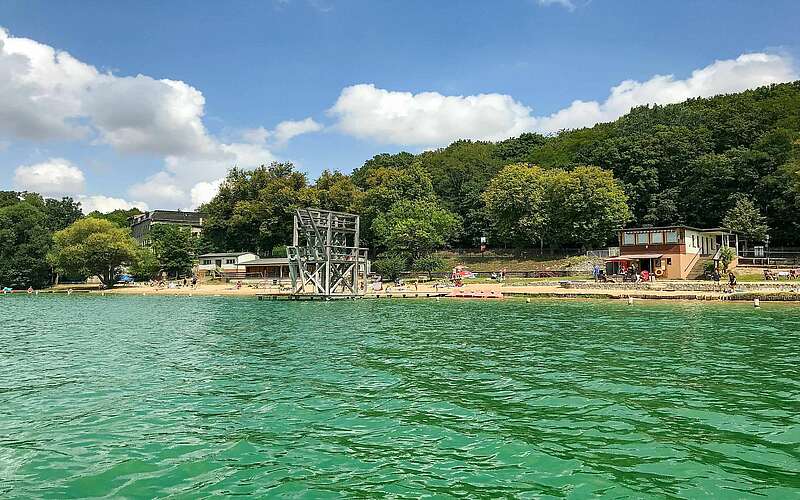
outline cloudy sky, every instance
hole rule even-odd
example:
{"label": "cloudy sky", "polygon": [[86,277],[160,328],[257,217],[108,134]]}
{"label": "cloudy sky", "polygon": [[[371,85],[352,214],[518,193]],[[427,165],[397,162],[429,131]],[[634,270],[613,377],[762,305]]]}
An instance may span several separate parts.
{"label": "cloudy sky", "polygon": [[798,79],[800,1],[743,2],[659,2],[580,0],[514,0],[454,2],[345,0],[278,0],[222,2],[41,2],[30,0],[5,0],[0,3],[0,189],[33,190],[49,196],[69,195],[81,200],[86,210],[128,207],[189,209],[210,198],[228,168],[289,159],[313,178],[325,168],[350,171],[375,154],[405,150],[416,152],[463,138],[499,140],[531,130],[546,133],[612,120],[639,104],[673,102]]}

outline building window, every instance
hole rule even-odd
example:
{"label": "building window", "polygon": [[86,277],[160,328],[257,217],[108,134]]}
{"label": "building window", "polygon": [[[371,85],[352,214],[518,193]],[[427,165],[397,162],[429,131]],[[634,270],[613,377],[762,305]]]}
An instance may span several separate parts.
{"label": "building window", "polygon": [[236,259],[226,259],[225,262],[227,264],[236,264]]}
{"label": "building window", "polygon": [[666,241],[669,243],[678,243],[678,235],[677,231],[667,231],[666,236]]}
{"label": "building window", "polygon": [[213,262],[209,259],[204,259],[203,262],[204,265],[209,265]]}
{"label": "building window", "polygon": [[636,243],[640,245],[646,245],[648,242],[648,233],[642,232],[644,233],[637,233],[636,236]]}
{"label": "building window", "polygon": [[672,260],[671,258],[667,258],[666,261],[667,265],[670,266],[672,265]]}
{"label": "building window", "polygon": [[623,244],[628,245],[633,245],[635,242],[634,237],[634,233],[626,232],[625,234],[624,232]]}
{"label": "building window", "polygon": [[663,242],[663,233],[661,232],[655,232],[651,233],[651,243],[654,244],[662,244]]}

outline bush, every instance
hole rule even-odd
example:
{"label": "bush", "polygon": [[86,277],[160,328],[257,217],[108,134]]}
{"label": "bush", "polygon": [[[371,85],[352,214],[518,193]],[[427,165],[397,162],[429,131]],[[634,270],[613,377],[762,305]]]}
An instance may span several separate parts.
{"label": "bush", "polygon": [[720,257],[722,265],[724,271],[728,270],[731,263],[735,257],[735,251],[730,247],[722,247],[720,253]]}
{"label": "bush", "polygon": [[271,252],[271,256],[276,258],[279,257],[287,257],[287,250],[285,245],[280,245],[272,248]]}
{"label": "bush", "polygon": [[384,255],[376,260],[373,264],[376,271],[381,275],[384,280],[393,281],[397,279],[407,266],[406,258],[400,255]]}
{"label": "bush", "polygon": [[443,258],[431,255],[418,258],[414,262],[412,266],[413,270],[427,273],[429,280],[432,272],[446,270],[446,264]]}
{"label": "bush", "polygon": [[704,269],[705,273],[709,274],[713,273],[716,268],[716,264],[713,260],[709,260],[704,263]]}

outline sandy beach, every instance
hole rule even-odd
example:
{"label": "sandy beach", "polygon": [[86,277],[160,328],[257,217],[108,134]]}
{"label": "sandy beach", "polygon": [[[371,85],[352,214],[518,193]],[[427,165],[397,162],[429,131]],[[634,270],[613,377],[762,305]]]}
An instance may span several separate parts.
{"label": "sandy beach", "polygon": [[[717,287],[708,282],[677,281],[652,284],[624,284],[602,285],[587,281],[559,282],[553,281],[523,285],[492,283],[468,283],[461,288],[465,292],[492,292],[499,293],[506,297],[604,298],[617,299],[629,298],[695,300],[750,300],[754,295],[769,301],[771,297],[783,301],[800,300],[800,282],[756,282],[737,285],[735,294],[728,293],[725,284]],[[156,288],[142,284],[118,286],[110,290],[90,290],[92,294],[175,296],[213,296],[252,297],[268,295],[287,295],[289,291],[276,288],[257,288],[246,284],[238,288],[233,284],[214,284],[200,284],[196,287]],[[431,284],[421,283],[402,286],[389,286],[378,292],[369,290],[365,298],[421,298],[452,292],[453,287],[436,287]],[[70,287],[62,285],[52,290],[63,293]]]}

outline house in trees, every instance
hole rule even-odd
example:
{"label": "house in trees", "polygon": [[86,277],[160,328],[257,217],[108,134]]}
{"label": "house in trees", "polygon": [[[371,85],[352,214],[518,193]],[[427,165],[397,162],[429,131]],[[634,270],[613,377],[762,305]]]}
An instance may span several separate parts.
{"label": "house in trees", "polygon": [[259,258],[256,254],[248,252],[232,252],[230,253],[209,253],[198,256],[199,263],[198,268],[199,274],[204,275],[209,272],[236,273],[242,273],[246,271],[246,264]]}
{"label": "house in trees", "polygon": [[176,225],[189,228],[193,236],[199,236],[202,230],[203,214],[199,212],[162,210],[149,211],[129,218],[132,235],[142,248],[151,246],[150,232],[153,226],[159,224],[167,224]]}
{"label": "house in trees", "polygon": [[606,259],[606,273],[611,274],[623,274],[633,265],[637,271],[646,271],[650,274],[662,279],[693,279],[702,275],[707,262],[712,260],[719,263],[723,246],[734,250],[734,258],[728,268],[736,267],[739,251],[739,237],[736,232],[723,228],[700,229],[687,226],[666,226],[664,227],[646,227],[621,229],[618,233],[620,251],[618,256]]}

